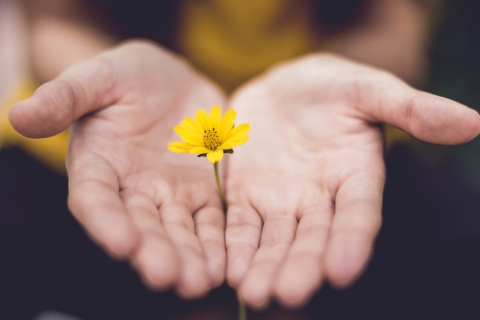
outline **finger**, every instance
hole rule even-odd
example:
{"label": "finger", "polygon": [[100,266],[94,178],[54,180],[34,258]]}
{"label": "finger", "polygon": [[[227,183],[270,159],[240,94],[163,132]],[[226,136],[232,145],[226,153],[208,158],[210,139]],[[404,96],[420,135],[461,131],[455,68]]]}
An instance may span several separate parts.
{"label": "finger", "polygon": [[331,220],[333,213],[333,205],[330,199],[324,198],[322,204],[311,208],[302,214],[297,230],[295,238],[281,267],[275,282],[274,293],[280,302],[288,306],[299,306],[305,303],[308,299],[321,285],[323,273],[321,262],[328,236]]}
{"label": "finger", "polygon": [[122,198],[130,215],[140,233],[140,242],[132,257],[132,262],[141,272],[143,277],[150,287],[163,290],[175,284],[178,276],[178,259],[173,247],[173,245],[160,221],[157,207],[149,197],[143,193],[132,190],[124,190],[122,193]]}
{"label": "finger", "polygon": [[480,115],[474,110],[451,100],[431,94],[413,89],[395,77],[389,75],[382,78],[374,85],[366,83],[358,87],[359,107],[374,121],[387,123],[402,129],[417,138],[427,142],[450,145],[468,142],[480,133]]}
{"label": "finger", "polygon": [[260,237],[263,223],[261,218],[257,212],[251,207],[243,207],[235,205],[231,205],[228,209],[227,214],[227,222],[225,234],[225,238],[227,251],[227,280],[230,286],[237,288],[248,269],[250,263],[259,245]]}
{"label": "finger", "polygon": [[278,212],[273,212],[266,216],[264,225],[262,231],[260,246],[253,258],[249,268],[240,287],[240,293],[245,302],[251,306],[260,308],[265,306],[269,303],[269,299],[273,289],[273,283],[277,272],[281,262],[285,256],[295,236],[295,232],[297,228],[297,220],[295,215]]}
{"label": "finger", "polygon": [[159,211],[162,222],[174,246],[178,256],[180,264],[179,269],[179,277],[177,285],[178,293],[185,298],[197,298],[203,296],[212,286],[206,260],[201,243],[196,235],[193,221],[192,214],[183,204],[170,203],[162,205]]}
{"label": "finger", "polygon": [[123,257],[129,255],[134,249],[137,243],[138,238],[136,230],[119,195],[119,187],[117,177],[113,170],[107,162],[100,157],[94,154],[86,154],[80,157],[75,157],[73,161],[69,161],[67,166],[69,177],[69,207],[75,217],[96,241],[104,247],[115,256]]}
{"label": "finger", "polygon": [[225,231],[225,217],[222,209],[218,206],[216,207],[210,206],[201,209],[193,215],[196,233],[201,244],[204,252],[210,277],[212,285],[216,287],[222,284],[225,278],[226,259],[225,238],[224,229]]}
{"label": "finger", "polygon": [[117,100],[116,85],[117,77],[115,73],[112,61],[107,57],[97,57],[75,65],[68,69],[56,79],[42,86],[28,99],[18,103],[11,109],[9,116],[12,125],[20,134],[32,138],[39,138],[51,136],[60,133],[81,116],[113,103]]}
{"label": "finger", "polygon": [[349,285],[358,277],[365,267],[371,255],[375,238],[381,226],[381,214],[382,196],[384,181],[384,172],[383,165],[380,160],[375,170],[365,171],[350,177],[341,185],[337,193],[335,203],[335,212],[325,255],[325,266],[327,276],[332,284],[341,287]]}

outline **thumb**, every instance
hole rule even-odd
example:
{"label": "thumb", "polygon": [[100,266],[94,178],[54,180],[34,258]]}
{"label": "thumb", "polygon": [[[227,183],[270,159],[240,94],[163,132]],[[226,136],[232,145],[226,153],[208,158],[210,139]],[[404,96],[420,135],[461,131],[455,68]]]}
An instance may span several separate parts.
{"label": "thumb", "polygon": [[76,120],[84,115],[114,103],[117,99],[116,91],[116,75],[113,69],[113,62],[106,56],[101,56],[75,65],[69,68],[56,79],[43,85],[29,98],[16,104],[9,113],[9,119],[13,127],[21,134],[30,138],[45,138],[59,133],[67,128]]}
{"label": "thumb", "polygon": [[[360,106],[372,121],[388,123],[401,129],[421,140],[432,143],[450,145],[465,143],[475,138],[480,132],[480,115],[474,110],[452,100],[417,90],[407,85],[397,78],[392,77],[376,86],[368,85],[360,95]],[[378,101],[374,108],[371,104],[371,101]]]}

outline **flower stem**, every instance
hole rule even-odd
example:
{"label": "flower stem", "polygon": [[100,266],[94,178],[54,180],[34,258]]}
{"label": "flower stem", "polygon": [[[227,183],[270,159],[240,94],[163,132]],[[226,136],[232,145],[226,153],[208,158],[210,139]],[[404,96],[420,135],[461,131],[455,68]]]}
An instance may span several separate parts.
{"label": "flower stem", "polygon": [[[224,210],[228,209],[227,208],[227,204],[225,195],[222,188],[219,176],[218,169],[218,162],[214,162],[214,169],[216,181],[220,197],[221,198]],[[239,320],[247,320],[247,311],[245,305],[242,300],[240,296],[237,291],[237,295],[238,305],[239,305],[238,310]]]}
{"label": "flower stem", "polygon": [[241,298],[239,293],[237,291],[238,309],[239,320],[247,320],[247,310],[244,303],[243,302]]}
{"label": "flower stem", "polygon": [[227,207],[227,203],[226,200],[225,195],[222,188],[219,177],[218,168],[218,162],[215,162],[214,165],[215,176],[218,189],[222,202],[224,209],[228,208]]}

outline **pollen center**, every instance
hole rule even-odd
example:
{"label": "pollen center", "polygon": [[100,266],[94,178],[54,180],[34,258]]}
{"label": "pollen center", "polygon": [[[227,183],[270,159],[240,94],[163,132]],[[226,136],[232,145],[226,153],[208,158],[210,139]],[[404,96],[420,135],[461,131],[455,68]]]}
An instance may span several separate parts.
{"label": "pollen center", "polygon": [[204,130],[204,146],[208,149],[212,150],[216,150],[217,147],[220,146],[220,143],[218,135],[214,127],[212,130]]}

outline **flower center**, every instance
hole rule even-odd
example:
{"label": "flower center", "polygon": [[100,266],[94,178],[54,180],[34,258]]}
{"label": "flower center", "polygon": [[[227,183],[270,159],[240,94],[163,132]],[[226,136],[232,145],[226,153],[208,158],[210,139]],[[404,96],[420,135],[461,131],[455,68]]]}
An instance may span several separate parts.
{"label": "flower center", "polygon": [[218,134],[215,130],[215,128],[211,129],[213,130],[204,130],[204,146],[208,149],[212,150],[216,150],[217,147],[220,146],[220,142],[219,139]]}

